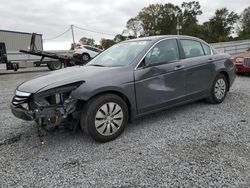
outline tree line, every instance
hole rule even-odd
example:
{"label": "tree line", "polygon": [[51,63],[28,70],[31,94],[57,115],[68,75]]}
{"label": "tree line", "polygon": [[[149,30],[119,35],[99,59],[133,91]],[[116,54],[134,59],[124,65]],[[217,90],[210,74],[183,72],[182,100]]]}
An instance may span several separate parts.
{"label": "tree line", "polygon": [[[197,37],[202,39],[210,43],[222,42],[234,40],[250,39],[250,6],[244,10],[241,14],[238,14],[225,8],[217,9],[212,17],[207,21],[203,23],[199,23],[197,17],[203,14],[200,3],[197,1],[190,2],[183,2],[180,7],[171,3],[161,4],[151,4],[140,11],[137,16],[129,19],[126,24],[126,27],[122,33],[115,36],[114,39],[101,39],[100,43],[105,49],[113,45],[118,42],[129,39],[147,36],[158,35],[164,35],[177,34],[179,29],[179,34],[185,35],[189,35]],[[236,34],[237,38],[232,36]]]}

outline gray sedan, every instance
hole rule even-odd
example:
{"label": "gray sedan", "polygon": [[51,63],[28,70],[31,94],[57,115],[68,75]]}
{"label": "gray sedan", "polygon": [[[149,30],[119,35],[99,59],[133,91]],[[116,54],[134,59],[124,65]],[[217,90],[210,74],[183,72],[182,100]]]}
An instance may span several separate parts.
{"label": "gray sedan", "polygon": [[204,99],[211,103],[217,104],[222,102],[225,98],[235,78],[235,69],[234,64],[229,60],[230,56],[226,54],[219,54],[210,46],[205,42],[197,38],[186,36],[155,36],[125,41],[117,44],[103,52],[92,60],[86,66],[77,66],[53,72],[45,76],[39,77],[23,83],[17,88],[11,104],[12,113],[17,117],[29,121],[34,120],[41,126],[49,126],[47,125],[59,126],[62,122],[80,124],[82,129],[94,139],[101,142],[109,141],[119,136],[124,129],[128,121],[147,114],[197,100]]}

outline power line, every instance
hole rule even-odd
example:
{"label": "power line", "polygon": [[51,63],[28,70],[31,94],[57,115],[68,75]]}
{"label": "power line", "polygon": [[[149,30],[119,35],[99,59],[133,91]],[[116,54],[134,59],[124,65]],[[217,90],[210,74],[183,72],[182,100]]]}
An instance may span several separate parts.
{"label": "power line", "polygon": [[98,31],[93,30],[80,27],[73,25],[75,28],[82,30],[91,32],[105,35],[114,36],[116,35],[114,34],[112,34]]}
{"label": "power line", "polygon": [[[69,28],[62,33],[58,35],[57,35],[54,37],[46,39],[42,39],[45,41],[53,40],[58,38],[62,36],[66,33],[70,31],[71,30],[73,32],[73,27],[77,28],[77,29],[90,32],[95,33],[101,34],[104,35],[115,36],[115,34],[112,34],[103,32],[97,31],[90,29],[85,28],[76,26],[75,25],[71,25]],[[73,35],[73,33],[71,34]]]}
{"label": "power line", "polygon": [[71,30],[70,26],[67,30],[60,34],[52,38],[44,39],[42,40],[48,40],[46,41],[51,40],[52,40],[56,39],[60,37],[66,33]]}

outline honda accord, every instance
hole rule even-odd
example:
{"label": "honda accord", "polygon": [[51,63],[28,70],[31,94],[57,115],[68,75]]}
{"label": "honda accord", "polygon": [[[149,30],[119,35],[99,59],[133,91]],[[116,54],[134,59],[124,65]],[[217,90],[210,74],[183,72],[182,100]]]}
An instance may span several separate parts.
{"label": "honda accord", "polygon": [[226,54],[220,54],[204,41],[194,37],[169,35],[167,36],[155,36],[130,40],[119,43],[111,47],[100,54],[84,66],[77,66],[59,70],[23,83],[17,87],[11,105],[12,113],[17,117],[29,121],[34,120],[41,126],[60,125],[64,122],[73,122],[80,125],[83,131],[87,133],[95,140],[101,142],[106,142],[116,138],[122,133],[128,121],[132,121],[136,118],[141,116],[193,101],[204,99],[211,103],[216,104],[221,103],[225,98],[235,78],[235,66],[230,60],[230,56]]}

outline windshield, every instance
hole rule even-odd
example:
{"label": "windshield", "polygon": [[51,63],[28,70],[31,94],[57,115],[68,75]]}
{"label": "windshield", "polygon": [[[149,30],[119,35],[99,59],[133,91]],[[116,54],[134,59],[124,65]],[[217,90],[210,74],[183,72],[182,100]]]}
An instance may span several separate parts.
{"label": "windshield", "polygon": [[131,63],[143,50],[150,41],[148,40],[143,40],[141,41],[131,41],[127,42],[119,43],[111,47],[103,52],[88,63],[87,65],[94,66],[103,66],[107,67],[120,66],[125,66]]}

